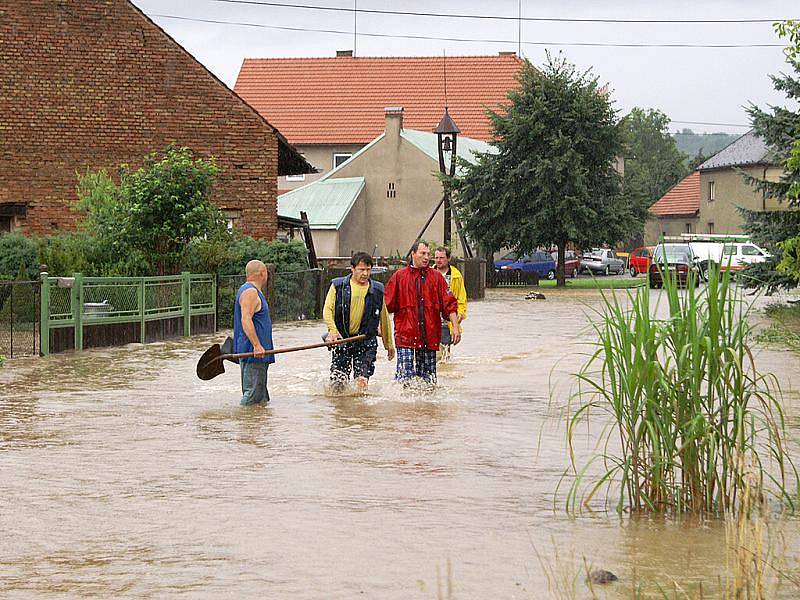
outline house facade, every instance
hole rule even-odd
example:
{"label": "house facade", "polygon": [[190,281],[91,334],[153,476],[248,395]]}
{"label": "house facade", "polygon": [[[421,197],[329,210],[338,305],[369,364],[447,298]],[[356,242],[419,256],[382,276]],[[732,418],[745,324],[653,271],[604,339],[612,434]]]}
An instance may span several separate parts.
{"label": "house facade", "polygon": [[[437,175],[439,169],[437,138],[432,132],[404,128],[404,109],[391,108],[383,111],[385,127],[382,133],[337,168],[324,174],[314,182],[279,195],[278,209],[281,216],[298,218],[302,210],[308,214],[317,254],[322,257],[350,256],[354,251],[365,251],[376,256],[404,256],[442,199],[443,189]],[[475,161],[475,153],[494,152],[494,148],[485,142],[459,135],[457,143],[458,155],[467,160]],[[441,206],[422,237],[439,243],[443,241],[444,216]],[[452,230],[455,238],[456,227],[453,223]]]}
{"label": "house facade", "polygon": [[41,235],[74,228],[82,215],[72,209],[78,174],[105,168],[113,173],[121,163],[136,167],[146,155],[173,143],[191,148],[197,155],[216,159],[220,172],[213,199],[237,228],[257,238],[274,239],[277,232],[277,175],[309,172],[311,168],[276,129],[127,0],[89,2],[82,0],[28,0],[0,3],[0,187],[0,230]]}
{"label": "house facade", "polygon": [[738,210],[739,207],[755,211],[786,210],[786,204],[769,198],[745,181],[744,174],[755,178],[777,181],[783,173],[780,165],[774,160],[768,147],[754,132],[750,131],[704,162],[695,171],[680,182],[650,208],[650,218],[646,224],[645,243],[651,245],[657,242],[661,235],[674,236],[682,233],[743,234],[743,220]]}
{"label": "house facade", "polygon": [[[337,57],[319,58],[244,59],[234,90],[273,123],[319,172],[315,175],[280,177],[279,190],[288,190],[303,186],[323,176],[343,163],[385,131],[382,110],[389,105],[405,107],[405,125],[406,129],[430,132],[437,125],[446,104],[464,136],[486,142],[492,139],[491,126],[485,109],[498,109],[507,102],[507,93],[518,86],[516,79],[523,62],[512,51],[493,56],[443,57],[354,57],[348,52],[340,52]],[[444,77],[446,64],[447,98]]]}

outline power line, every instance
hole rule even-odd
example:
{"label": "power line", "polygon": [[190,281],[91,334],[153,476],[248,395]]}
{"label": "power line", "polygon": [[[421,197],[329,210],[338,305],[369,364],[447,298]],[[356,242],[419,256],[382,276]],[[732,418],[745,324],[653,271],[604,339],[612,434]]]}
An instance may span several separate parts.
{"label": "power line", "polygon": [[[750,19],[626,19],[592,18],[536,17],[442,13],[392,10],[370,9],[361,8],[355,11],[359,13],[401,16],[409,16],[493,20],[543,22],[609,23],[636,24],[718,24],[733,23],[737,24],[770,23],[787,20],[786,18],[768,19],[764,18]],[[207,0],[213,2],[289,8],[335,12],[353,12],[354,8],[321,6],[283,2],[273,2],[262,0]]]}
{"label": "power line", "polygon": [[700,125],[717,126],[721,126],[743,128],[751,128],[752,125],[737,124],[729,123],[708,122],[692,121],[686,121],[669,119],[671,123],[679,124]]}
{"label": "power line", "polygon": [[[390,38],[466,42],[509,44],[518,44],[538,46],[606,47],[648,48],[783,48],[783,44],[775,43],[726,44],[658,43],[624,43],[582,42],[544,42],[517,40],[464,38],[402,34],[388,34],[365,32],[357,34],[364,37]],[[227,21],[164,14],[151,13],[152,17],[163,18],[211,24],[229,25],[299,32],[310,32],[334,34],[352,36],[354,31],[270,25],[256,23]]]}

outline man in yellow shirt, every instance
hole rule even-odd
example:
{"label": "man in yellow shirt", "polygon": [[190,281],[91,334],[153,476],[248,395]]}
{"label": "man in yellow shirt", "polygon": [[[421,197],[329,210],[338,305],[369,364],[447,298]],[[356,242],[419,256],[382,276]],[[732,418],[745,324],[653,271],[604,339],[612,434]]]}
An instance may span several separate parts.
{"label": "man in yellow shirt", "polygon": [[395,353],[390,322],[384,299],[384,284],[371,280],[372,258],[368,253],[360,252],[351,257],[351,275],[334,279],[326,297],[323,314],[328,330],[326,341],[332,341],[342,338],[364,334],[368,337],[363,340],[335,346],[332,350],[331,379],[334,386],[341,388],[349,380],[351,370],[357,386],[361,391],[366,390],[369,377],[373,375],[377,352],[377,335],[381,335],[384,347],[387,351],[388,360],[393,360]]}
{"label": "man in yellow shirt", "polygon": [[[466,318],[467,306],[467,296],[463,276],[457,268],[450,265],[451,253],[451,249],[444,247],[437,247],[434,253],[434,260],[436,269],[443,275],[458,303],[457,316],[460,329],[460,323]],[[442,322],[442,336],[440,345],[442,361],[449,358],[451,344],[450,339],[451,326],[449,322]]]}

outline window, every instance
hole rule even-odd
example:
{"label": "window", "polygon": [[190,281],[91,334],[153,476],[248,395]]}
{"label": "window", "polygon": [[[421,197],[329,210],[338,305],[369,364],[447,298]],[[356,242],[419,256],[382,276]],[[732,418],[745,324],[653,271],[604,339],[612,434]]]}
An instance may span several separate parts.
{"label": "window", "polygon": [[736,245],[727,244],[723,246],[723,255],[730,256],[736,255]]}
{"label": "window", "polygon": [[386,197],[389,198],[396,198],[396,190],[395,183],[393,182],[389,182],[387,188]]}
{"label": "window", "polygon": [[352,153],[333,153],[333,168],[336,168],[342,164],[349,159],[352,155]]}
{"label": "window", "polygon": [[11,231],[12,227],[12,217],[8,216],[0,216],[0,233],[7,233]]}
{"label": "window", "polygon": [[223,215],[226,221],[227,229],[231,233],[241,217],[241,210],[233,210],[223,209]]}
{"label": "window", "polygon": [[686,223],[685,230],[685,232],[691,234],[692,232],[692,224],[690,223]]}
{"label": "window", "polygon": [[708,181],[708,201],[710,202],[715,201],[715,183],[714,181],[710,181],[709,183]]}
{"label": "window", "polygon": [[742,254],[745,256],[759,256],[762,254],[757,247],[752,245],[743,245],[742,248]]}
{"label": "window", "polygon": [[712,234],[714,233],[714,222],[708,222],[707,225],[707,233]]}

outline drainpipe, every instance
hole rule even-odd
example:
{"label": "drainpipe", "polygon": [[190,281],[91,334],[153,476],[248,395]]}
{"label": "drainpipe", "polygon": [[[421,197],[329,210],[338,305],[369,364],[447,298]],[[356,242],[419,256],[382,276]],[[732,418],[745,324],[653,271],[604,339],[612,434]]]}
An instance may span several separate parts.
{"label": "drainpipe", "polygon": [[[762,211],[766,211],[766,190],[762,190]],[[763,172],[762,181],[766,181],[766,175],[768,167],[764,166]]]}

